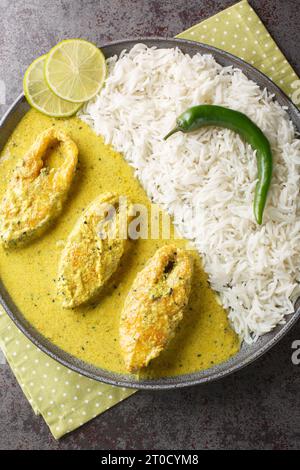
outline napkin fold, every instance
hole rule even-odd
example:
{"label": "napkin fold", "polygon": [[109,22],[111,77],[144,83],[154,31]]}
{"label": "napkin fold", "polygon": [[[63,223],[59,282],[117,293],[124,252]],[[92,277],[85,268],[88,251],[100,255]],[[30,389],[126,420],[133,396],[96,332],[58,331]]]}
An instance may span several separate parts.
{"label": "napkin fold", "polygon": [[[0,346],[18,382],[36,414],[41,414],[49,427],[51,432],[56,439],[77,428],[133,394],[133,390],[103,384],[87,378],[66,368],[55,361],[37,348],[21,333],[0,306]],[[227,51],[239,57],[256,67],[271,78],[297,105],[300,101],[300,80],[275,43],[259,18],[246,0],[244,0],[181,33],[177,37],[206,43]]]}
{"label": "napkin fold", "polygon": [[177,37],[205,43],[226,51],[241,58],[258,69],[267,76],[275,83],[293,100],[297,106],[300,102],[300,81],[294,70],[288,62],[255,12],[249,4],[247,0],[242,1],[228,8],[179,34]]}

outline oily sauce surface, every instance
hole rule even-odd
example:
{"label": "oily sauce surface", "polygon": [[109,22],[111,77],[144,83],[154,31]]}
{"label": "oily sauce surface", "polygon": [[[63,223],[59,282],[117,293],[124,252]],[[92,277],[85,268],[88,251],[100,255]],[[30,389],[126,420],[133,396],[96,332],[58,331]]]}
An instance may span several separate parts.
{"label": "oily sauce surface", "polygon": [[[126,373],[120,353],[118,338],[119,318],[125,298],[136,275],[158,248],[169,241],[160,239],[141,239],[130,242],[130,247],[119,268],[104,290],[98,303],[70,310],[63,309],[57,295],[56,282],[58,262],[65,241],[79,215],[96,196],[103,192],[114,191],[150,208],[151,203],[123,156],[111,148],[84,123],[76,117],[62,120],[47,117],[31,109],[16,128],[3,151],[0,160],[0,198],[2,198],[10,175],[18,159],[22,157],[40,132],[53,125],[66,130],[79,147],[79,164],[73,184],[62,214],[44,236],[26,246],[11,250],[0,249],[0,269],[1,277],[12,298],[24,315],[37,330],[54,343],[69,353],[87,362],[114,372]],[[209,286],[198,255],[194,252],[195,262],[195,271],[190,302],[177,334],[168,347],[141,375],[151,377],[171,376],[197,371],[227,360],[239,350],[239,339],[230,327],[225,310],[220,305],[215,294]],[[59,147],[52,149],[48,164],[56,167],[62,157]],[[185,240],[175,239],[177,246],[186,246]]]}

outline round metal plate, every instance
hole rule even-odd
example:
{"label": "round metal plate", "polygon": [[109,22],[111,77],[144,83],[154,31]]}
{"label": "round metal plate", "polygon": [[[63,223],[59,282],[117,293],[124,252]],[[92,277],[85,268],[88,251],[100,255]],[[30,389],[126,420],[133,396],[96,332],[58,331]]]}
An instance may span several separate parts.
{"label": "round metal plate", "polygon": [[[208,382],[222,378],[250,364],[277,343],[297,321],[300,315],[300,299],[296,300],[295,313],[287,317],[286,324],[277,326],[272,332],[265,335],[252,345],[243,344],[239,353],[229,360],[221,364],[206,370],[185,375],[148,380],[138,380],[128,375],[117,374],[95,367],[76,358],[56,346],[39,333],[26,319],[18,309],[2,283],[0,281],[0,301],[7,313],[21,331],[38,347],[54,359],[73,370],[98,381],[120,386],[141,389],[162,389],[182,387]],[[137,43],[143,43],[160,48],[169,48],[178,47],[185,53],[192,55],[199,53],[212,54],[217,61],[224,66],[232,65],[241,69],[247,77],[255,81],[262,88],[266,87],[275,97],[280,104],[286,107],[290,117],[296,127],[300,132],[300,112],[289,99],[275,84],[259,71],[235,56],[210,46],[190,41],[178,39],[153,39],[143,38],[139,40],[127,40],[113,43],[100,47],[107,58],[118,54],[125,49],[129,50]],[[15,127],[27,111],[29,107],[23,95],[19,96],[3,118],[0,124],[0,152]]]}

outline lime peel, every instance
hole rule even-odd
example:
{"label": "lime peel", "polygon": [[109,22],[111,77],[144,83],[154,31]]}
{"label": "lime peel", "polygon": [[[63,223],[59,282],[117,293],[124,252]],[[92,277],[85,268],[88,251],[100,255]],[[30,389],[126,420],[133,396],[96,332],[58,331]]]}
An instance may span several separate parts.
{"label": "lime peel", "polygon": [[34,61],[28,68],[24,76],[23,83],[24,94],[29,104],[37,110],[51,117],[69,117],[73,115],[78,111],[82,104],[83,103],[72,103],[64,100],[55,95],[49,88],[45,80],[44,73],[44,67],[47,55],[43,55]]}
{"label": "lime peel", "polygon": [[81,103],[90,100],[99,92],[103,85],[106,77],[106,63],[105,58],[102,52],[97,46],[90,42],[83,39],[68,39],[62,41],[52,48],[47,55],[45,63],[45,77],[48,87],[59,97],[73,103]]}

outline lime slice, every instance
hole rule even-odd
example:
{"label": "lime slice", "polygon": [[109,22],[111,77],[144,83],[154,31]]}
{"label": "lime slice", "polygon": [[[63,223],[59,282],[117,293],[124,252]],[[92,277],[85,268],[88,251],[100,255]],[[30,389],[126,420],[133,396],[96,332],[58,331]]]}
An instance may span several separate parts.
{"label": "lime slice", "polygon": [[51,49],[47,56],[45,67],[45,76],[48,85],[55,94],[61,98],[75,103],[87,101],[94,97],[99,91],[103,85],[106,75],[106,64],[104,56],[100,49],[93,44],[85,40],[79,39],[69,39],[61,42]]}
{"label": "lime slice", "polygon": [[48,87],[44,75],[44,71],[46,56],[45,54],[37,59],[30,65],[25,74],[23,81],[23,89],[27,100],[32,107],[45,114],[52,117],[67,117],[73,115],[80,108],[81,104],[73,103],[63,100],[55,95]]}

